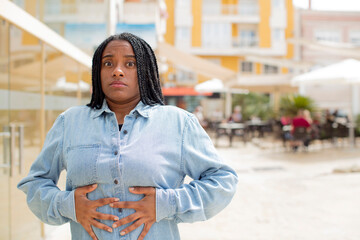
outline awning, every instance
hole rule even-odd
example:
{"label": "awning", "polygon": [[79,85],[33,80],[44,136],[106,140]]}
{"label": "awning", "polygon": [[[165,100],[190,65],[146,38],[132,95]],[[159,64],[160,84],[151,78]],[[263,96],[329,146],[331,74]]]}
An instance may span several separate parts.
{"label": "awning", "polygon": [[297,92],[298,88],[291,85],[291,78],[294,76],[290,74],[270,74],[268,75],[239,75],[237,80],[231,81],[225,84],[229,88],[237,88],[248,89],[249,91],[256,92],[270,93],[277,92],[287,92],[291,93],[293,92]]}
{"label": "awning", "polygon": [[38,20],[20,8],[15,4],[9,1],[0,1],[0,17],[4,18],[7,21],[25,31],[28,32],[47,44],[73,59],[77,62],[83,65],[88,68],[91,68],[92,64],[92,57],[82,51],[67,40],[62,37],[43,23]]}
{"label": "awning", "polygon": [[312,63],[301,61],[296,61],[288,59],[284,59],[272,57],[259,56],[255,55],[245,55],[245,60],[248,61],[259,63],[266,64],[279,67],[282,67],[295,69],[305,71],[309,70],[314,64]]}
{"label": "awning", "polygon": [[162,88],[163,95],[166,96],[210,96],[213,94],[210,92],[197,92],[194,88],[188,87],[171,87],[167,88]]}
{"label": "awning", "polygon": [[330,42],[322,41],[313,41],[301,38],[293,38],[291,39],[287,39],[287,42],[293,44],[301,45],[310,49],[326,52],[324,53],[328,54],[332,54],[337,56],[341,56],[349,58],[360,59],[360,47],[359,47],[352,45],[346,45],[339,43]]}
{"label": "awning", "polygon": [[212,78],[217,78],[226,81],[230,80],[236,77],[236,72],[201,58],[179,50],[173,46],[164,42],[158,43],[157,50],[158,56],[166,58],[167,60],[175,65],[185,68],[207,77]]}

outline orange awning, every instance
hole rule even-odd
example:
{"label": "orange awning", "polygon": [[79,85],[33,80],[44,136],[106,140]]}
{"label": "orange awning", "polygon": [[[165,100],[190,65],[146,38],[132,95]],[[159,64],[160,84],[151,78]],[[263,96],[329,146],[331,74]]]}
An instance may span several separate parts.
{"label": "orange awning", "polygon": [[213,94],[210,92],[198,92],[194,90],[196,89],[189,87],[171,87],[169,88],[162,88],[163,95],[166,96],[210,96]]}

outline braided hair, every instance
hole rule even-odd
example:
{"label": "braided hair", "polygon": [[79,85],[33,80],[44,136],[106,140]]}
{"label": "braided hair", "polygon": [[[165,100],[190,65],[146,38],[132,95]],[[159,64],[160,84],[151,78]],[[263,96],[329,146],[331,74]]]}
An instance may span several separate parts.
{"label": "braided hair", "polygon": [[141,101],[146,105],[150,105],[159,104],[164,105],[163,96],[161,89],[157,63],[155,55],[149,44],[139,37],[129,33],[125,32],[120,34],[110,36],[100,44],[93,55],[92,68],[92,95],[90,103],[86,105],[92,108],[100,109],[106,94],[102,91],[101,80],[101,64],[103,52],[108,43],[114,40],[124,40],[130,43],[134,52],[137,65],[137,73],[140,96]]}

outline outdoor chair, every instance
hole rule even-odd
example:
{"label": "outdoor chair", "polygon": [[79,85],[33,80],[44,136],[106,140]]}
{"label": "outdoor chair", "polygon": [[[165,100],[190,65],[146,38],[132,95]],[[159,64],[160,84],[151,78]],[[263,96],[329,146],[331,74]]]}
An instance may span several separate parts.
{"label": "outdoor chair", "polygon": [[331,143],[334,143],[334,129],[331,123],[328,123],[321,125],[319,129],[319,139],[321,140],[322,144],[327,140],[331,141]]}
{"label": "outdoor chair", "polygon": [[311,139],[310,138],[308,131],[306,127],[296,127],[293,131],[292,136],[291,145],[295,151],[299,146],[305,146],[303,147],[307,148],[309,144]]}
{"label": "outdoor chair", "polygon": [[342,139],[342,143],[344,143],[344,139],[349,137],[349,128],[346,126],[345,125],[336,123],[334,130],[334,137],[336,141],[336,143],[338,139]]}

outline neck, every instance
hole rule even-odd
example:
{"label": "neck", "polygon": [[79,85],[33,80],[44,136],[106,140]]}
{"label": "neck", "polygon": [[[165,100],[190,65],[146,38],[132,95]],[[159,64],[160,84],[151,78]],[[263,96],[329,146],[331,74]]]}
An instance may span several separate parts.
{"label": "neck", "polygon": [[131,110],[133,110],[136,106],[139,103],[140,99],[135,99],[125,103],[120,103],[114,102],[109,99],[106,99],[108,105],[110,109],[111,110],[115,113],[117,120],[118,124],[123,124],[125,116],[129,114]]}

